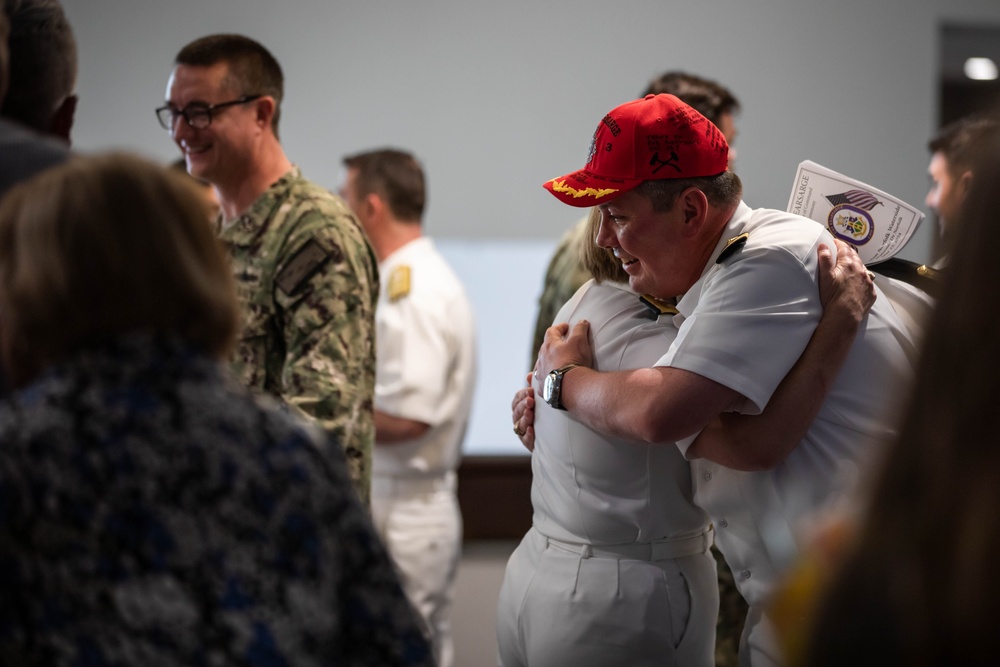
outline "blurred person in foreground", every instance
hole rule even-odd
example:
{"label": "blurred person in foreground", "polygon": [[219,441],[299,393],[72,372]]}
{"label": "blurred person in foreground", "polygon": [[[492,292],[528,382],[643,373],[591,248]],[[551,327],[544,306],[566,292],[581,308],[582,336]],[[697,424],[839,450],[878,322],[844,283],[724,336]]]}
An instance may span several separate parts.
{"label": "blurred person in foreground", "polygon": [[[638,442],[593,431],[564,412],[543,404],[536,406],[532,486],[533,526],[509,560],[496,614],[500,664],[504,666],[606,665],[707,667],[716,663],[715,636],[719,596],[714,558],[709,553],[713,533],[707,514],[693,503],[691,468],[676,446]],[[763,414],[721,421],[699,435],[699,447],[719,447],[706,440],[759,441],[791,451],[809,426],[848,353],[875,292],[858,255],[841,243],[836,265],[829,247],[818,248],[820,299],[825,310],[804,353],[776,391]],[[628,275],[610,251],[591,243],[584,255],[585,266],[594,279],[586,283],[559,312],[560,322],[589,321],[596,368],[604,371],[637,368],[653,364],[678,334],[672,318],[678,311],[665,303],[642,299],[628,288]],[[591,209],[586,237],[596,238],[601,219],[599,209]]]}
{"label": "blurred person in foreground", "polygon": [[0,417],[0,665],[432,664],[429,649],[390,563],[351,484],[342,453],[321,455],[327,437],[313,426],[231,382],[223,364],[241,327],[233,282],[224,252],[207,223],[197,190],[178,175],[135,157],[114,154],[73,160],[13,189],[0,209],[0,356],[17,390]]}
{"label": "blurred person in foreground", "polygon": [[974,149],[967,195],[954,213],[955,241],[935,316],[929,325],[910,400],[900,427],[875,478],[857,530],[846,529],[833,545],[842,551],[825,559],[839,564],[817,606],[811,643],[795,664],[823,667],[827,665],[948,665],[981,666],[997,664],[997,647],[990,639],[996,631],[996,605],[1000,595],[1000,532],[996,528],[1000,514],[1000,452],[994,415],[1000,390],[1000,318],[990,306],[1000,291],[1000,274],[995,267],[995,220],[1000,201],[1000,139],[994,136]]}

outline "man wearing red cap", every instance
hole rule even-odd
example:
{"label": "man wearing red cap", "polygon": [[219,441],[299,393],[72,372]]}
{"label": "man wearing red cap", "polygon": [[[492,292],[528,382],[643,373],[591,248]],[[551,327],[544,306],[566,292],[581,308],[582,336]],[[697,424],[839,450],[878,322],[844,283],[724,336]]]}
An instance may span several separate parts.
{"label": "man wearing red cap", "polygon": [[[727,413],[759,414],[808,343],[822,311],[817,286],[818,245],[834,246],[833,238],[818,223],[776,210],[752,209],[741,201],[742,185],[737,175],[727,169],[728,147],[718,128],[674,96],[658,95],[620,105],[603,118],[594,134],[587,167],[544,184],[557,198],[573,206],[597,206],[602,214],[596,243],[612,251],[629,277],[631,290],[660,299],[677,297],[677,337],[651,368],[611,372],[594,371],[586,321],[549,328],[534,373],[545,380],[542,398],[552,407],[569,411],[576,420],[602,433],[651,443],[675,441],[692,464],[695,500],[712,517],[718,544],[737,577],[737,585],[750,606],[741,646],[741,665],[781,664],[763,608],[779,577],[797,555],[801,532],[816,512],[852,490],[859,470],[868,464],[875,445],[888,436],[900,380],[910,369],[911,340],[886,298],[879,299],[862,322],[847,359],[832,386],[816,386],[816,395],[830,389],[816,419],[791,453],[766,446],[750,446],[705,438],[692,445],[699,431]],[[533,401],[529,398],[515,405],[515,429],[532,435]]]}

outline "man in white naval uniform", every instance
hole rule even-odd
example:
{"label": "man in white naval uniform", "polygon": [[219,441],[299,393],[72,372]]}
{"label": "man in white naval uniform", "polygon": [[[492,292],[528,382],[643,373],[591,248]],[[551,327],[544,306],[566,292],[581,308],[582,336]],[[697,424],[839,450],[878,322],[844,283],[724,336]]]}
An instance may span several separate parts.
{"label": "man in white naval uniform", "polygon": [[[533,526],[509,560],[497,608],[498,663],[504,667],[655,665],[714,666],[715,622],[719,605],[714,560],[708,553],[712,535],[705,512],[693,503],[690,466],[676,447],[638,442],[593,431],[564,411],[542,404],[537,413],[532,464]],[[743,436],[747,432],[788,449],[793,448],[823,401],[810,390],[838,371],[875,292],[856,253],[843,252],[839,266],[833,266],[832,253],[822,250],[826,261],[820,275],[824,315],[805,352],[776,392],[764,416],[735,419],[703,432],[701,440]],[[672,316],[677,310],[647,297],[644,303],[626,284],[628,277],[610,252],[591,246],[585,254],[584,266],[599,282],[587,282],[559,312],[559,321],[574,323],[583,319],[590,323],[595,368],[606,371],[647,367],[656,362],[677,335]],[[595,237],[601,215],[593,208],[585,234]]]}
{"label": "man in white naval uniform", "polygon": [[[635,292],[678,297],[678,337],[651,368],[622,372],[600,372],[591,368],[587,323],[551,328],[539,357],[539,374],[551,376],[549,386],[560,386],[559,404],[577,419],[600,432],[652,442],[676,442],[691,462],[696,501],[712,518],[719,547],[737,578],[737,585],[751,606],[741,643],[741,665],[781,664],[781,657],[763,609],[780,575],[797,556],[803,523],[853,489],[859,470],[869,465],[877,445],[891,434],[902,380],[911,371],[909,334],[887,300],[881,297],[863,320],[840,374],[815,389],[829,391],[816,419],[794,449],[720,441],[719,447],[705,447],[692,439],[719,417],[723,423],[734,413],[759,414],[805,347],[823,310],[816,290],[818,245],[833,245],[832,235],[814,221],[778,211],[750,208],[741,202],[742,187],[738,177],[726,169],[727,145],[720,132],[702,116],[673,96],[659,95],[623,104],[604,116],[595,133],[587,167],[544,184],[558,199],[575,206],[599,206],[602,218],[596,243],[616,253]],[[516,428],[523,431],[533,416],[523,402],[515,407]]]}
{"label": "man in white naval uniform", "polygon": [[402,151],[386,149],[344,157],[347,173],[342,193],[366,230],[378,258],[382,283],[376,313],[376,373],[375,406],[376,443],[373,455],[372,513],[375,525],[398,568],[406,594],[428,624],[439,666],[450,667],[453,661],[450,615],[461,545],[462,527],[456,492],[456,475],[475,382],[475,334],[472,310],[461,283],[430,240],[422,234],[421,222],[425,201],[424,171],[414,157]]}

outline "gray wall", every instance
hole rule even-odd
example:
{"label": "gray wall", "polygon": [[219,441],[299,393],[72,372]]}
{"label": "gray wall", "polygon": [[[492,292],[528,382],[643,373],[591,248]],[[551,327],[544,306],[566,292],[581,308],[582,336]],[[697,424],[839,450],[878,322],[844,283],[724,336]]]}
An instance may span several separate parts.
{"label": "gray wall", "polygon": [[[524,382],[537,298],[546,261],[556,238],[582,214],[545,193],[542,182],[582,166],[594,127],[609,109],[638,95],[649,79],[667,69],[683,69],[719,80],[742,99],[736,168],[745,182],[745,198],[751,206],[785,208],[798,162],[808,158],[921,206],[926,188],[927,140],[936,127],[939,25],[943,22],[1000,25],[998,0],[946,0],[907,0],[707,0],[679,3],[660,0],[576,1],[374,0],[347,3],[318,0],[63,0],[78,38],[80,54],[79,109],[74,138],[78,150],[130,149],[167,162],[179,154],[152,114],[162,102],[174,55],[188,41],[213,32],[241,32],[264,42],[282,63],[287,78],[281,132],[288,155],[313,179],[336,190],[342,176],[340,160],[344,154],[383,145],[406,147],[422,158],[429,175],[428,231],[440,239],[471,295],[479,329],[479,379],[465,449],[468,454],[526,454],[510,430],[509,399]],[[900,256],[926,262],[936,230],[927,219]]]}
{"label": "gray wall", "polygon": [[[938,26],[941,20],[1000,24],[1000,2],[993,0],[710,0],[671,3],[663,0],[569,1],[371,0],[360,2],[245,0],[63,0],[80,42],[80,107],[75,139],[80,150],[128,148],[165,161],[176,156],[172,145],[156,123],[151,109],[162,102],[173,55],[188,40],[222,30],[249,34],[272,49],[287,73],[282,135],[289,155],[315,180],[332,187],[339,183],[342,154],[389,143],[408,148],[421,156],[430,174],[431,200],[427,227],[438,236],[483,239],[556,238],[578,215],[541,190],[541,182],[582,165],[593,129],[607,110],[637,95],[651,76],[672,67],[713,77],[731,88],[743,100],[737,163],[750,205],[784,208],[797,163],[806,158],[867,181],[914,204],[921,204],[926,186],[926,140],[935,127]],[[926,259],[932,229],[928,222],[902,254],[913,259]]]}

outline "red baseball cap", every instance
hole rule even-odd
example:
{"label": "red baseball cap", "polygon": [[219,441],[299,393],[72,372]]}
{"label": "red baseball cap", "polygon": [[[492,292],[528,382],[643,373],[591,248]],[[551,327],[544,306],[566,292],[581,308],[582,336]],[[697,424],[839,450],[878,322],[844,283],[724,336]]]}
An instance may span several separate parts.
{"label": "red baseball cap", "polygon": [[648,180],[687,178],[714,176],[727,171],[729,147],[721,131],[705,117],[673,95],[659,94],[628,102],[617,107],[603,118],[593,136],[586,166],[582,169],[546,182],[543,186],[564,203],[578,207],[591,207],[614,199]]}

